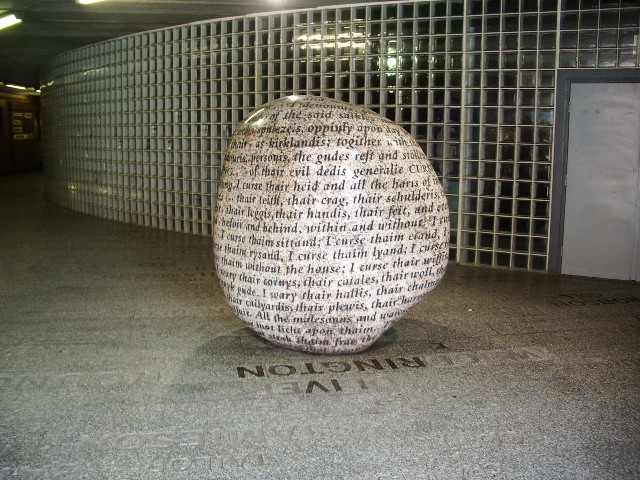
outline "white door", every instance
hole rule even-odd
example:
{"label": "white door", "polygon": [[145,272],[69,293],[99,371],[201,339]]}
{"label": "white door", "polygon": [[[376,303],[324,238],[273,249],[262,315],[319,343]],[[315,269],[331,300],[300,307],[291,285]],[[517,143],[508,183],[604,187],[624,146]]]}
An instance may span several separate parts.
{"label": "white door", "polygon": [[639,173],[640,155],[640,83],[572,83],[571,88],[566,187],[561,273],[566,274],[625,280],[638,280],[640,269]]}

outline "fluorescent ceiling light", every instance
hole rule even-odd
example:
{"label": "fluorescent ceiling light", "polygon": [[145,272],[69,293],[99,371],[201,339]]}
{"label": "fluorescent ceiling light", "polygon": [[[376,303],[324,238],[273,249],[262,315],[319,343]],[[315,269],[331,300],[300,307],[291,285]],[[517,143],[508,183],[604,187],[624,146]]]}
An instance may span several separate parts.
{"label": "fluorescent ceiling light", "polygon": [[0,29],[2,29],[16,24],[22,22],[22,20],[18,18],[13,14],[9,14],[0,18]]}
{"label": "fluorescent ceiling light", "polygon": [[13,84],[8,83],[4,85],[7,87],[17,89],[26,90],[27,87],[22,86],[18,85],[15,85]]}
{"label": "fluorescent ceiling light", "polygon": [[75,1],[79,4],[90,4],[99,2],[104,0],[77,0]]}

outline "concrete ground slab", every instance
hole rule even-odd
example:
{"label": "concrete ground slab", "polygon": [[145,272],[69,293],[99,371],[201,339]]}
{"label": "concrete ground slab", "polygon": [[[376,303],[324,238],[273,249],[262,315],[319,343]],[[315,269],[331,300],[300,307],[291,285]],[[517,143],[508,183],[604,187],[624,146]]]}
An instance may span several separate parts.
{"label": "concrete ground slab", "polygon": [[42,174],[0,177],[0,479],[292,479],[377,480],[524,479],[640,479],[640,287],[638,283],[450,266],[441,286],[410,312],[367,351],[356,355],[320,356],[274,348],[245,327],[226,304],[213,272],[211,239],[109,222],[59,208],[42,200]]}

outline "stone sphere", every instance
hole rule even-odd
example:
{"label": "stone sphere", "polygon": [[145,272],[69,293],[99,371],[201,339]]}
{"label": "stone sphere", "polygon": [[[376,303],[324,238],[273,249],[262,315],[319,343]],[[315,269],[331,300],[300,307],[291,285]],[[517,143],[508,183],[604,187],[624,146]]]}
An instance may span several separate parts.
{"label": "stone sphere", "polygon": [[217,202],[214,235],[214,250],[217,273],[228,302],[237,315],[262,338],[282,347],[318,353],[355,353],[371,346],[389,327],[439,283],[447,266],[449,243],[449,214],[444,192],[431,165],[417,142],[397,124],[367,109],[330,98],[311,96],[289,96],[269,103],[255,110],[238,126],[225,155]]}

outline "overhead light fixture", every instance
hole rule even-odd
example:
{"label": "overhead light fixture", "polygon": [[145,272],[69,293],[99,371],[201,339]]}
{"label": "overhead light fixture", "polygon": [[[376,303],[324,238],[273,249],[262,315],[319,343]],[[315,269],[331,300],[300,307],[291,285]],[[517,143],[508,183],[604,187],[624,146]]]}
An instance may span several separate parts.
{"label": "overhead light fixture", "polygon": [[90,4],[99,2],[104,0],[76,0],[76,3],[81,4]]}
{"label": "overhead light fixture", "polygon": [[23,86],[12,84],[8,83],[4,86],[15,89],[25,90],[28,88]]}
{"label": "overhead light fixture", "polygon": [[0,18],[0,29],[6,28],[16,24],[22,22],[22,20],[18,18],[13,14],[9,14],[4,16]]}

